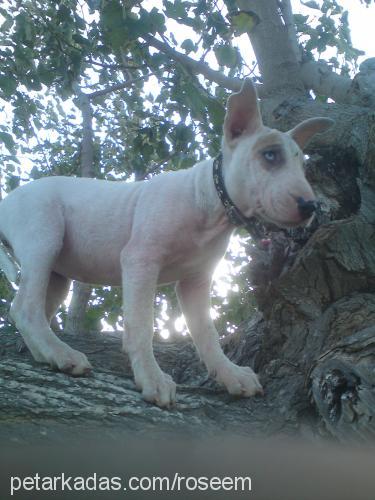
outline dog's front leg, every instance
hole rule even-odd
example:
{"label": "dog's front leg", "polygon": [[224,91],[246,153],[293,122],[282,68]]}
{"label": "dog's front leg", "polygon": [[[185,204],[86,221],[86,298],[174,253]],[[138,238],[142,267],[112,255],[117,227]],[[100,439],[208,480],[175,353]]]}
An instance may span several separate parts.
{"label": "dog's front leg", "polygon": [[121,255],[123,290],[124,324],[124,330],[123,349],[128,353],[131,363],[137,388],[141,390],[143,398],[147,401],[155,403],[162,407],[168,407],[175,402],[176,385],[170,376],[161,370],[154,357],[152,344],[153,336],[153,309],[155,293],[160,266],[157,261],[152,260],[148,254],[140,253],[139,248],[132,250],[126,246]]}
{"label": "dog's front leg", "polygon": [[200,276],[195,279],[191,279],[178,282],[176,289],[180,304],[185,317],[188,328],[196,346],[201,359],[205,364],[209,373],[215,377],[217,381],[225,386],[230,394],[239,395],[247,397],[263,392],[262,387],[259,382],[257,376],[250,367],[240,367],[233,363],[226,357],[221,348],[218,334],[210,315],[210,311],[211,303],[210,299],[211,277],[203,278]]}

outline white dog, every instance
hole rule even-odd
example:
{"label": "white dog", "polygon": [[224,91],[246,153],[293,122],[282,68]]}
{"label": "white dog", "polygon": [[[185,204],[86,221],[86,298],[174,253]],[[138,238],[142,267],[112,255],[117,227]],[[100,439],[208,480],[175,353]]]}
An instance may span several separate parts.
{"label": "white dog", "polygon": [[214,161],[206,160],[189,169],[155,176],[151,180],[132,183],[114,182],[83,178],[55,177],[44,178],[21,187],[10,193],[0,204],[0,234],[5,246],[0,247],[0,265],[10,280],[15,282],[20,265],[20,286],[11,307],[11,316],[35,359],[73,375],[83,375],[92,368],[85,355],[71,348],[59,339],[50,328],[50,322],[67,293],[71,279],[96,284],[122,286],[125,326],[123,346],[130,358],[136,383],[145,400],[167,407],[174,402],[176,387],[170,376],[162,372],[154,357],[152,345],[153,333],[153,301],[157,284],[177,282],[176,290],[189,329],[201,358],[210,373],[233,394],[247,397],[263,391],[255,373],[248,367],[240,367],[232,363],[222,352],[218,335],[210,315],[210,290],[213,271],[225,252],[236,223],[246,222],[254,216],[282,227],[291,227],[305,224],[311,219],[315,206],[314,194],[304,175],[302,147],[316,133],[323,131],[333,123],[327,118],[315,118],[305,121],[286,134],[264,126],[259,111],[255,89],[250,81],[246,79],[240,92],[232,95],[228,101],[221,155]]}

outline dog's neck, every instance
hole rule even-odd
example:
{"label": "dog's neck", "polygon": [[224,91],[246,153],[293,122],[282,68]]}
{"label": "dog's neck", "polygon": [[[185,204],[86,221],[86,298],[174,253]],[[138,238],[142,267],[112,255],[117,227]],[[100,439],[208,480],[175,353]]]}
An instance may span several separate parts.
{"label": "dog's neck", "polygon": [[200,171],[199,174],[194,176],[194,191],[195,205],[199,211],[202,224],[207,229],[215,229],[226,231],[232,231],[236,228],[229,220],[226,214],[225,209],[219,197],[214,183],[213,174],[213,160],[211,159],[199,163],[194,167],[192,168],[192,172]]}
{"label": "dog's neck", "polygon": [[251,234],[256,220],[255,217],[246,217],[236,205],[229,195],[225,185],[223,170],[223,154],[221,153],[213,160],[213,174],[214,184],[219,197],[224,207],[227,216],[229,220],[234,226],[246,228]]}
{"label": "dog's neck", "polygon": [[242,227],[247,230],[254,240],[256,240],[262,237],[259,227],[259,221],[254,217],[246,217],[231,199],[225,187],[225,172],[223,167],[224,161],[230,161],[230,153],[223,148],[223,153],[220,153],[215,159],[204,162],[204,179],[202,175],[200,184],[196,188],[196,198],[197,206],[202,210],[205,215],[205,225],[211,228],[213,226],[221,230],[233,230],[237,227]]}

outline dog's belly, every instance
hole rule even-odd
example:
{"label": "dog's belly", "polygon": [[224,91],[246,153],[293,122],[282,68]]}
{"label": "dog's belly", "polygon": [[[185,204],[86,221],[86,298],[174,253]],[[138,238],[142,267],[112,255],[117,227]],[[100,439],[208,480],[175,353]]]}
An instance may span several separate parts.
{"label": "dog's belly", "polygon": [[74,254],[74,252],[63,252],[60,255],[55,263],[53,270],[59,274],[71,279],[95,285],[106,285],[117,286],[121,285],[121,272],[120,259],[119,254],[116,259],[109,254],[112,252],[107,252],[101,260],[94,256],[89,254],[85,256]]}
{"label": "dog's belly", "polygon": [[[54,265],[54,271],[68,278],[95,285],[122,286],[122,272],[120,260],[121,247],[117,248],[107,246],[100,249],[96,245],[95,252],[89,247],[71,248],[65,245]],[[224,241],[220,241],[218,245],[207,245],[207,247],[185,249],[185,252],[172,253],[161,264],[158,285],[176,282],[200,274],[212,273],[218,262],[225,252],[228,237],[225,237]]]}
{"label": "dog's belly", "polygon": [[[122,273],[119,255],[111,259],[107,253],[98,266],[97,260],[89,257],[83,258],[80,256],[62,253],[57,260],[54,266],[53,270],[57,273],[71,279],[95,285],[122,286]],[[194,255],[187,255],[184,259],[174,261],[161,267],[158,282],[161,285],[175,282],[213,269],[221,256],[213,260],[211,256],[198,253]]]}
{"label": "dog's belly", "polygon": [[94,223],[91,228],[86,224],[84,237],[82,237],[83,230],[81,229],[79,224],[69,224],[64,236],[64,240],[62,249],[55,262],[53,270],[58,273],[68,278],[95,285],[106,285],[117,286],[121,285],[121,274],[120,255],[123,248],[127,241],[127,228],[118,224],[116,228],[117,238],[113,237],[112,231],[107,228],[111,226],[102,227],[100,232],[96,231]]}

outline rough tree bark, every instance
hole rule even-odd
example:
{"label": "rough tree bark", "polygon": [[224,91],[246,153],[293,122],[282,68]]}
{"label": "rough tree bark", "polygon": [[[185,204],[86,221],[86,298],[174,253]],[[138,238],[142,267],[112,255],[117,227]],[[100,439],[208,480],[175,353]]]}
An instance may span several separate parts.
{"label": "rough tree bark", "polygon": [[[301,69],[296,53],[289,49],[285,54],[279,50],[271,51],[270,44],[276,35],[277,47],[287,47],[291,37],[286,24],[266,12],[273,2],[249,2],[245,0],[237,3],[252,9],[261,20],[250,35],[265,85],[270,88],[270,98],[262,101],[265,121],[284,130],[313,115],[324,115],[335,119],[337,125],[330,133],[314,142],[308,152],[314,154],[307,165],[307,174],[322,202],[321,211],[314,226],[305,231],[277,232],[271,235],[271,245],[257,251],[254,261],[253,276],[257,285],[256,293],[262,317],[258,325],[264,332],[256,365],[265,380],[281,377],[285,386],[293,381],[295,397],[290,400],[289,413],[293,408],[300,413],[316,412],[330,432],[340,439],[364,440],[375,436],[375,401],[373,360],[375,352],[374,332],[375,270],[375,175],[375,111],[374,102],[368,95],[373,87],[375,73],[372,60],[363,63],[354,81],[332,76],[322,64],[314,63]],[[333,104],[322,104],[312,100],[299,88],[299,80],[309,89],[331,91],[328,95],[337,100]]]}

